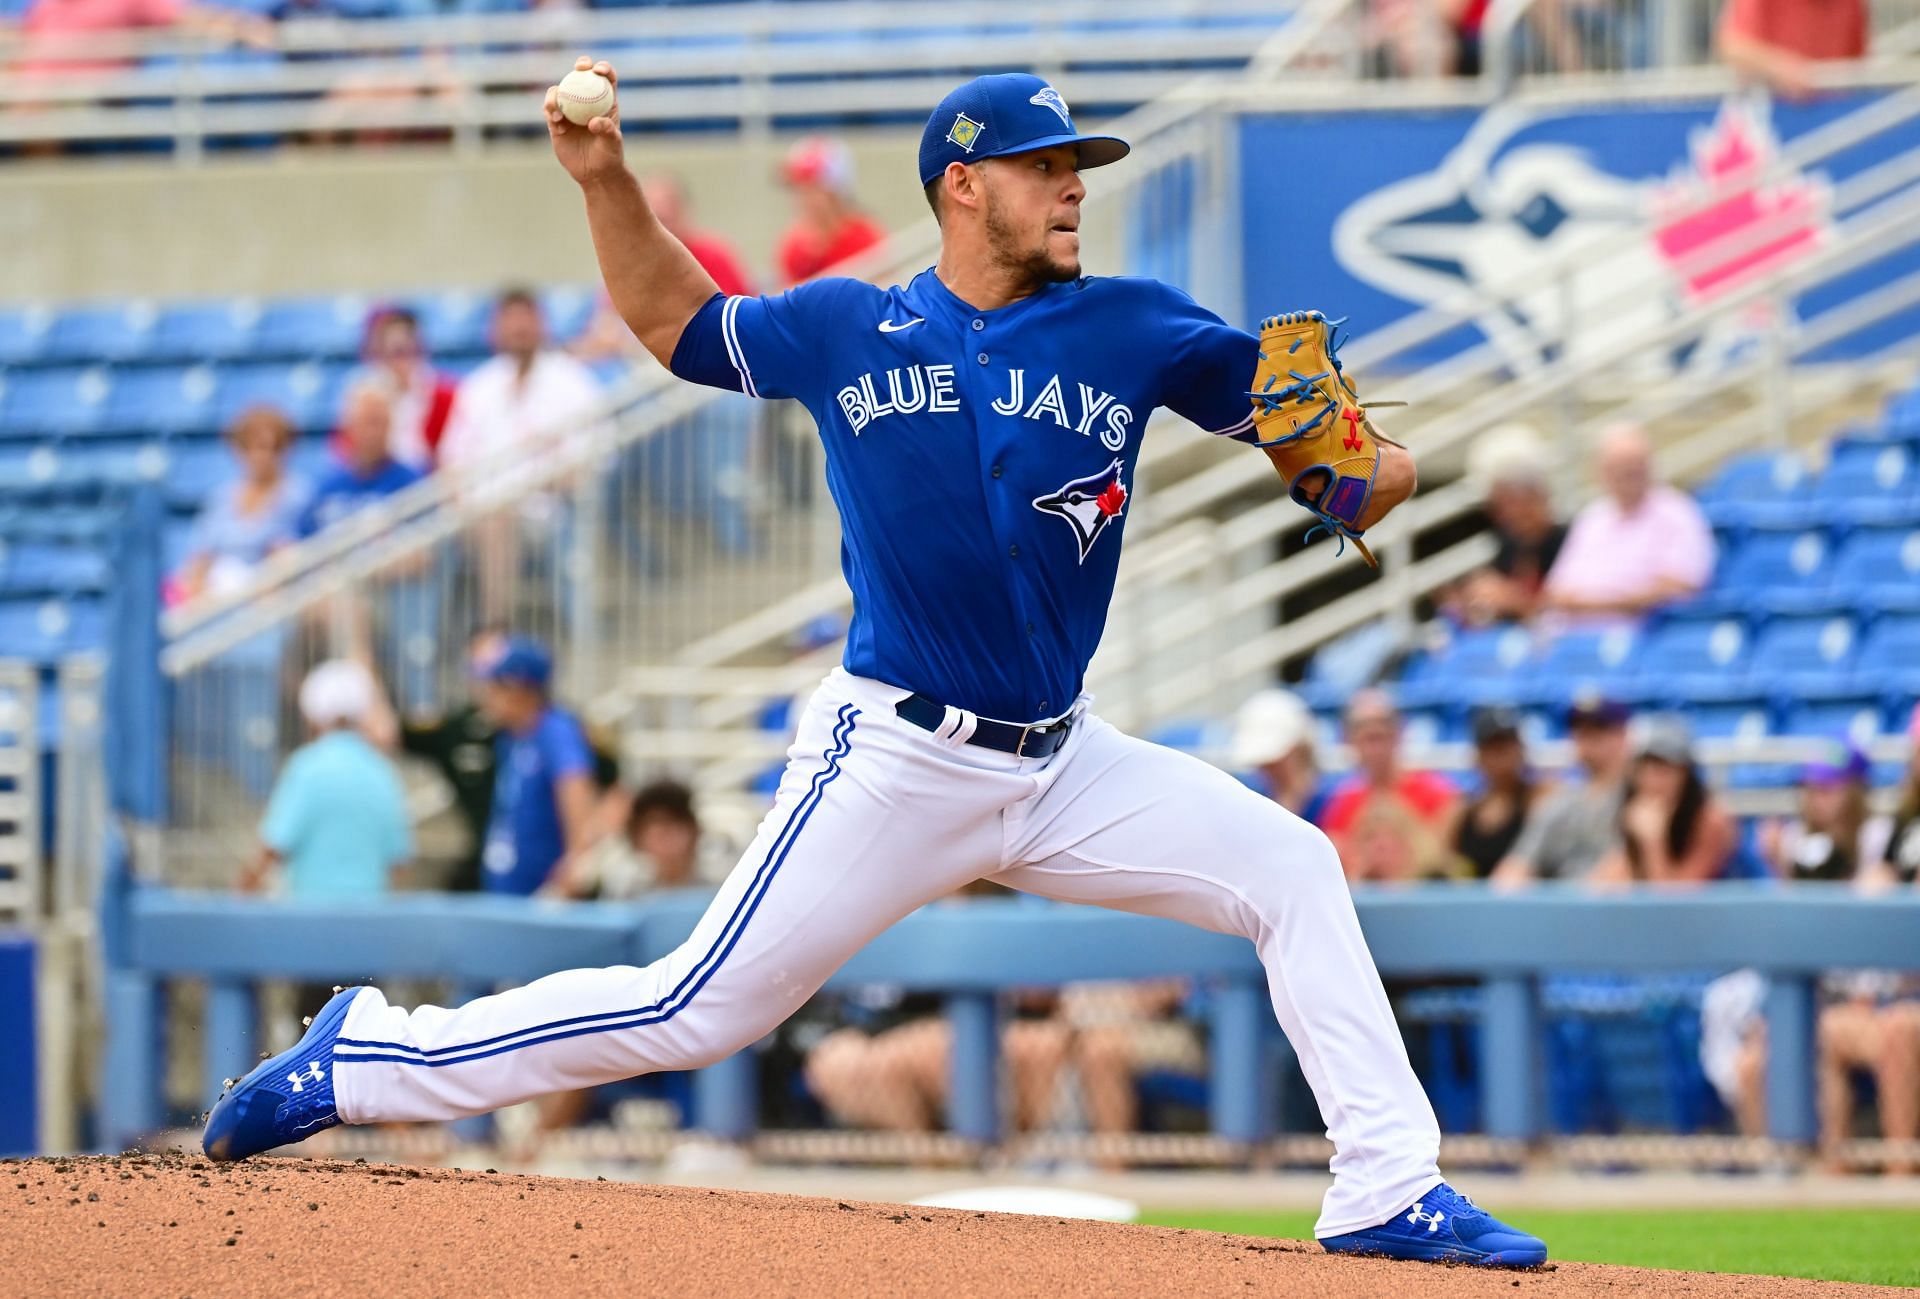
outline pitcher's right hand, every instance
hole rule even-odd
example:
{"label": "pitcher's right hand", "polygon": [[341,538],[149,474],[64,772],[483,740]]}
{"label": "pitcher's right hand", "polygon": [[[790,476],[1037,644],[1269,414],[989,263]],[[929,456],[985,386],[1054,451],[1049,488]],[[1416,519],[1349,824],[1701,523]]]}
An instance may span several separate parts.
{"label": "pitcher's right hand", "polygon": [[618,77],[609,63],[582,56],[576,60],[575,70],[591,70],[604,77],[615,86],[616,100],[608,114],[593,118],[585,127],[566,120],[557,103],[558,86],[549,86],[544,103],[551,140],[556,157],[574,180],[584,186],[624,172],[625,167],[617,97]]}

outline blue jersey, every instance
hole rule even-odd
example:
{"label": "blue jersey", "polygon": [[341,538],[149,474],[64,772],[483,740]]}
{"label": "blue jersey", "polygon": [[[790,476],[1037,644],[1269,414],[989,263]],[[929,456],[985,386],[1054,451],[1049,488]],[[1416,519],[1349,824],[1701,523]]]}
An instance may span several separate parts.
{"label": "blue jersey", "polygon": [[424,475],[417,469],[389,459],[366,473],[352,466],[337,464],[318,481],[296,526],[298,536],[309,537],[375,501],[394,495],[421,480]]}
{"label": "blue jersey", "polygon": [[561,780],[593,774],[592,753],[578,720],[559,708],[549,706],[525,733],[500,732],[495,739],[497,761],[495,788],[483,857],[483,885],[486,891],[528,896],[541,887],[566,852],[565,833],[557,790]]}
{"label": "blue jersey", "polygon": [[1175,288],[1144,278],[1087,278],[1055,285],[994,311],[974,310],[927,270],[905,287],[882,289],[851,279],[821,279],[773,297],[715,297],[689,322],[672,362],[681,377],[766,398],[795,398],[811,411],[823,439],[828,485],[843,519],[843,569],[855,601],[845,664],[849,670],[991,718],[1025,723],[1069,709],[1105,626],[1143,431],[1153,409],[1165,406],[1210,432],[1251,440],[1251,406],[1247,393],[1257,360],[1257,339],[1227,325]]}

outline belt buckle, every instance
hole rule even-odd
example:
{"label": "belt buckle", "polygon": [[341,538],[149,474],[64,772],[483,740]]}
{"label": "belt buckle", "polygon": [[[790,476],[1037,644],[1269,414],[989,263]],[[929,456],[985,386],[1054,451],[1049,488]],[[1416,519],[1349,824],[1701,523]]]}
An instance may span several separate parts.
{"label": "belt buckle", "polygon": [[1035,725],[1029,724],[1021,728],[1021,734],[1013,755],[1018,759],[1024,757],[1024,747],[1030,734],[1036,729]]}

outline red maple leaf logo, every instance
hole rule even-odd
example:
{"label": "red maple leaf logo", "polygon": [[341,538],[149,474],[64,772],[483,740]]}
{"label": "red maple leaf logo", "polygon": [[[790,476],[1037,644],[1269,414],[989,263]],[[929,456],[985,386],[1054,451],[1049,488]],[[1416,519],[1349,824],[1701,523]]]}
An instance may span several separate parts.
{"label": "red maple leaf logo", "polygon": [[1831,224],[1831,187],[1824,178],[1794,175],[1764,187],[1758,182],[1780,148],[1767,122],[1751,110],[1728,101],[1707,131],[1696,133],[1690,143],[1692,171],[1677,174],[1653,195],[1653,244],[1694,301],[1710,300],[1753,278],[1811,254],[1825,236]]}
{"label": "red maple leaf logo", "polygon": [[1096,504],[1103,515],[1110,516],[1117,516],[1123,508],[1128,498],[1128,492],[1117,478],[1103,490],[1096,499]]}

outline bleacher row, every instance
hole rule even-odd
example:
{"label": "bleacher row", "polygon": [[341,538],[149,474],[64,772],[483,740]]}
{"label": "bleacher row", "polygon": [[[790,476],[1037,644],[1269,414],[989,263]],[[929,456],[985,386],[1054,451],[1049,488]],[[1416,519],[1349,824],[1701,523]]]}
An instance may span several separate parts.
{"label": "bleacher row", "polygon": [[[69,654],[101,647],[105,631],[104,595],[108,581],[103,499],[118,483],[161,481],[175,518],[169,529],[169,551],[177,553],[190,519],[212,489],[235,472],[221,432],[237,412],[259,402],[286,410],[303,435],[290,457],[293,471],[311,479],[324,463],[340,397],[355,368],[372,299],[347,295],[273,300],[122,304],[0,310],[0,655],[50,664]],[[434,365],[457,375],[486,358],[493,297],[478,292],[453,292],[396,299],[417,310]],[[581,331],[596,306],[593,290],[567,286],[542,294],[551,335],[564,342]]]}
{"label": "bleacher row", "polygon": [[[1391,684],[1416,742],[1464,742],[1474,709],[1495,703],[1520,708],[1536,738],[1561,738],[1567,705],[1579,693],[1601,692],[1639,709],[1683,711],[1700,739],[1849,736],[1857,741],[1903,731],[1920,690],[1920,392],[1920,386],[1891,401],[1875,426],[1850,430],[1831,444],[1823,469],[1790,451],[1757,452],[1733,459],[1696,492],[1720,545],[1715,577],[1706,591],[1637,627],[1436,629],[1439,642],[1408,657]],[[1345,688],[1319,683],[1311,672],[1302,690],[1332,733]],[[1732,769],[1735,784],[1775,786],[1792,778],[1777,767],[1755,764]]]}

